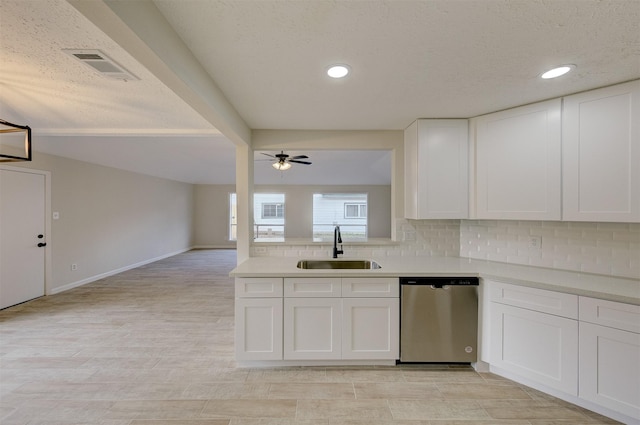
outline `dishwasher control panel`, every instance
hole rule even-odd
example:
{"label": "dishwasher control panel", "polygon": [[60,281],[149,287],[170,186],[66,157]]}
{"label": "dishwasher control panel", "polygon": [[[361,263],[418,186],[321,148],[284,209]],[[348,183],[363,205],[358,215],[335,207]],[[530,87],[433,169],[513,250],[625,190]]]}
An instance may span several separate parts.
{"label": "dishwasher control panel", "polygon": [[479,277],[403,277],[399,279],[401,285],[412,285],[457,286],[479,286]]}

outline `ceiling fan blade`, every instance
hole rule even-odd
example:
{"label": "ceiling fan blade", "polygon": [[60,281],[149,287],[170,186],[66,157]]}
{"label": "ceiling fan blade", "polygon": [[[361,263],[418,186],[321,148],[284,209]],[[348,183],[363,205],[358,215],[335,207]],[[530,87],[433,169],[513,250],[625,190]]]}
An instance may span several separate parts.
{"label": "ceiling fan blade", "polygon": [[262,155],[268,156],[272,158],[276,158],[276,156],[269,154],[261,152]]}
{"label": "ceiling fan blade", "polygon": [[305,161],[300,161],[292,159],[291,158],[288,162],[301,164],[310,165],[313,163]]}
{"label": "ceiling fan blade", "polygon": [[291,157],[291,159],[305,159],[309,158],[308,156],[304,155],[299,155]]}

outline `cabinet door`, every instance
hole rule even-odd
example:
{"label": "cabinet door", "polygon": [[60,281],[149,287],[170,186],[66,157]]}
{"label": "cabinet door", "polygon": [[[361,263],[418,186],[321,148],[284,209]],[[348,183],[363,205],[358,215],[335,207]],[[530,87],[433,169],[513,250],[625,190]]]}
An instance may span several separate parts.
{"label": "cabinet door", "polygon": [[338,298],[284,298],[284,360],[310,360],[341,359],[341,312],[342,300]]}
{"label": "cabinet door", "polygon": [[640,80],[628,83],[569,96],[564,99],[563,114],[563,219],[577,221],[599,221],[640,222]]}
{"label": "cabinet door", "polygon": [[556,220],[561,220],[561,99],[557,99],[479,117],[474,120],[476,131],[475,143],[476,159],[476,218],[483,219]]}
{"label": "cabinet door", "polygon": [[577,395],[578,377],[578,321],[574,320],[491,302],[491,365],[572,395]]}
{"label": "cabinet door", "polygon": [[588,323],[580,322],[580,379],[579,396],[602,406],[635,418],[640,418],[640,334],[629,332]]}
{"label": "cabinet door", "polygon": [[399,298],[344,298],[343,303],[342,359],[399,359]]}
{"label": "cabinet door", "polygon": [[283,298],[236,298],[235,303],[235,341],[236,359],[240,361],[245,360],[282,360],[283,335],[282,331],[283,321]]}
{"label": "cabinet door", "polygon": [[420,119],[405,130],[405,214],[407,218],[418,219],[445,219],[468,218],[468,121],[463,119],[452,119],[434,120]]}

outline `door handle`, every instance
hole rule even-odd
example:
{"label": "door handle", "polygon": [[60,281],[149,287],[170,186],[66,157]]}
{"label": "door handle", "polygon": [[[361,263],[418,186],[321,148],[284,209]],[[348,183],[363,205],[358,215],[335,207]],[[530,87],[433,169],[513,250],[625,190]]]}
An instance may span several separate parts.
{"label": "door handle", "polygon": [[44,247],[48,244],[44,243],[38,243],[38,245],[36,246],[40,247]]}

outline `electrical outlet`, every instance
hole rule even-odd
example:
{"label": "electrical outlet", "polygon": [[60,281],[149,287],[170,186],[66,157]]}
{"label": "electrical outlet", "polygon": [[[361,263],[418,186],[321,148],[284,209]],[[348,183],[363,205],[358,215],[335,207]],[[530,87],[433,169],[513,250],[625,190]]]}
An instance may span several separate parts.
{"label": "electrical outlet", "polygon": [[534,249],[538,250],[541,249],[541,245],[542,241],[541,237],[535,236],[530,236],[529,238],[528,245],[530,249]]}
{"label": "electrical outlet", "polygon": [[256,254],[263,254],[267,253],[267,248],[265,247],[255,247],[254,249]]}
{"label": "electrical outlet", "polygon": [[71,271],[77,271],[78,267],[78,265],[74,263],[75,264],[71,264]]}

